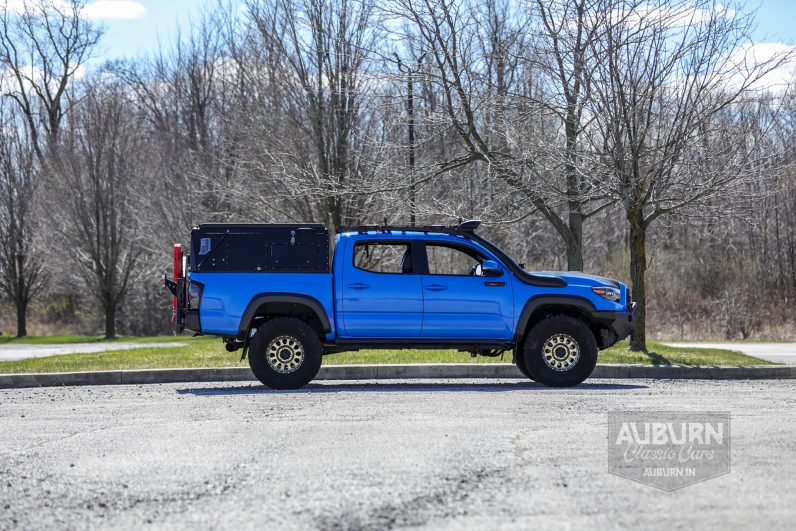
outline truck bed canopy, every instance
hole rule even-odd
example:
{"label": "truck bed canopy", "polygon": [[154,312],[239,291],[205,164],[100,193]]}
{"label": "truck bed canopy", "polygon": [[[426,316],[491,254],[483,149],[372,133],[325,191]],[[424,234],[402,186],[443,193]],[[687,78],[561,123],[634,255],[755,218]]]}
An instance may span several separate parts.
{"label": "truck bed canopy", "polygon": [[329,232],[323,224],[247,224],[211,223],[198,225],[191,231],[191,272],[329,272]]}

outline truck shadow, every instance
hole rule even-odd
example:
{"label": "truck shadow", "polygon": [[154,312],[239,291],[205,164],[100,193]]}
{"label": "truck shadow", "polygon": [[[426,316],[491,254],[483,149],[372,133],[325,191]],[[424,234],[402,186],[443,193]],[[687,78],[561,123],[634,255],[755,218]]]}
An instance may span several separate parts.
{"label": "truck shadow", "polygon": [[186,388],[177,390],[177,394],[190,394],[198,396],[259,394],[285,394],[359,392],[471,392],[488,393],[526,391],[543,392],[561,392],[576,391],[580,392],[646,389],[647,385],[627,384],[614,384],[592,383],[586,382],[573,388],[557,388],[547,387],[535,382],[523,382],[465,383],[451,383],[447,382],[433,383],[360,383],[312,383],[300,389],[290,390],[274,390],[261,385],[239,385],[223,387]]}
{"label": "truck shadow", "polygon": [[650,360],[651,364],[656,366],[665,365],[671,365],[670,360],[664,356],[653,351],[645,353]]}

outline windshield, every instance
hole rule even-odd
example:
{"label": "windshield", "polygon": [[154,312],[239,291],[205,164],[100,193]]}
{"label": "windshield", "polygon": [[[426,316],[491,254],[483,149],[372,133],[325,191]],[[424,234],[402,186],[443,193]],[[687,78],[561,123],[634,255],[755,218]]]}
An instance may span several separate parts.
{"label": "windshield", "polygon": [[508,267],[513,271],[522,269],[515,260],[495,244],[479,235],[474,235],[474,240],[477,241],[500,259]]}

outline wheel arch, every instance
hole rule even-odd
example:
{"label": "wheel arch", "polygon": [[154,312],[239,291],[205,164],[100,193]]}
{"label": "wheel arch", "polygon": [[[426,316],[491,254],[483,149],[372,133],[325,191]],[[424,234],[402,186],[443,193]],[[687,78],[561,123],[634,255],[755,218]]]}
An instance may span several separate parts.
{"label": "wheel arch", "polygon": [[255,295],[249,302],[240,321],[237,336],[239,340],[245,339],[248,332],[256,318],[272,316],[286,316],[295,317],[305,321],[321,335],[332,332],[331,322],[327,313],[322,304],[312,296],[292,293],[277,293],[271,292]]}
{"label": "wheel arch", "polygon": [[528,331],[537,323],[549,315],[568,315],[582,320],[588,325],[599,344],[598,331],[592,317],[592,312],[597,310],[591,301],[575,295],[539,295],[528,300],[522,310],[515,329],[515,344],[521,345]]}

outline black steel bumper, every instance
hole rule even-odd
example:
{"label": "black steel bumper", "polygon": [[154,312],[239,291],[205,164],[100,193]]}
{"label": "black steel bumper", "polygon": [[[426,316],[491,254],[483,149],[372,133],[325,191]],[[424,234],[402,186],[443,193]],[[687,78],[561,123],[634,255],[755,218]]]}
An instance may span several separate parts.
{"label": "black steel bumper", "polygon": [[164,286],[177,298],[177,306],[172,319],[177,331],[181,332],[186,329],[198,334],[202,333],[199,313],[199,309],[190,309],[186,307],[186,284],[185,279],[171,280],[164,273]]}
{"label": "black steel bumper", "polygon": [[187,330],[200,334],[202,333],[199,314],[199,310],[197,309],[195,310],[187,309],[183,311],[184,317],[182,325]]}
{"label": "black steel bumper", "polygon": [[627,337],[634,331],[636,320],[635,316],[636,312],[636,302],[631,303],[629,311],[598,311],[592,312],[592,317],[594,321],[612,330],[617,336],[618,341]]}

